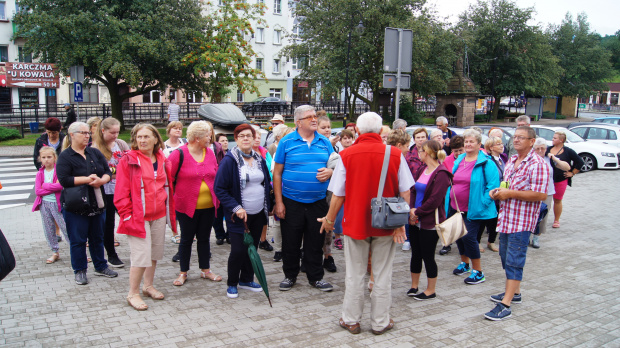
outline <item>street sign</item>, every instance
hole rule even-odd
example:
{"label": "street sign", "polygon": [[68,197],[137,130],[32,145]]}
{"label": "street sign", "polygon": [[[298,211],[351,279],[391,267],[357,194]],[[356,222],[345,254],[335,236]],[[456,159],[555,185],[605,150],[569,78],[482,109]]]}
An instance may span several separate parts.
{"label": "street sign", "polygon": [[[397,85],[397,75],[392,73],[384,73],[383,76],[383,88],[388,89],[396,89]],[[410,75],[403,75],[405,74],[401,75],[400,84],[400,88],[403,89],[409,89],[410,87]]]}
{"label": "street sign", "polygon": [[[399,46],[399,28],[385,28],[384,51],[384,70],[394,72],[398,70]],[[400,29],[402,32],[402,46],[400,50],[401,64],[401,73],[411,72],[412,68],[412,48],[413,34],[412,30]]]}
{"label": "street sign", "polygon": [[59,88],[59,79],[58,72],[54,64],[48,63],[34,63],[12,62],[5,62],[6,72],[6,87],[37,88]]}
{"label": "street sign", "polygon": [[70,74],[71,82],[78,82],[82,83],[84,80],[84,66],[71,66],[70,69]]}
{"label": "street sign", "polygon": [[74,102],[83,102],[83,96],[82,83],[78,82],[75,82],[74,85]]}

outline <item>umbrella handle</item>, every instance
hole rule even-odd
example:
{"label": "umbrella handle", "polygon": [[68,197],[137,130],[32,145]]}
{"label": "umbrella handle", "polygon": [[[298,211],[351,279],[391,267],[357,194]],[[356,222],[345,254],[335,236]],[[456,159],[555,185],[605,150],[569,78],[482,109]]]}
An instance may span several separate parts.
{"label": "umbrella handle", "polygon": [[[243,221],[244,227],[245,227],[245,231],[243,232],[247,233],[250,233],[250,230],[249,229],[246,221]],[[236,214],[234,212],[231,216],[231,222],[234,222]]]}

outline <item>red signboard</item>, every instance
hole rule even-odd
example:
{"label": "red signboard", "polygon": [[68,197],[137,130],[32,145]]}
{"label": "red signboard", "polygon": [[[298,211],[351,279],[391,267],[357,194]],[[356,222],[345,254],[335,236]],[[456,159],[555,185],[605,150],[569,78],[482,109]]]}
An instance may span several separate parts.
{"label": "red signboard", "polygon": [[298,85],[299,88],[307,88],[308,86],[308,81],[300,81]]}
{"label": "red signboard", "polygon": [[6,62],[6,86],[9,87],[34,88],[59,88],[59,74],[54,64],[46,63],[34,63],[12,62]]}

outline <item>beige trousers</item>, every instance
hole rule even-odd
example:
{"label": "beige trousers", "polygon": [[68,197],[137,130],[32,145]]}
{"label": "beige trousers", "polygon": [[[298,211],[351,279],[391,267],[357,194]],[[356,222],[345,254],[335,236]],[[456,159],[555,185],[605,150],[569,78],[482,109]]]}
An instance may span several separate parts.
{"label": "beige trousers", "polygon": [[344,250],[346,267],[345,288],[345,294],[343,304],[342,318],[346,324],[352,325],[361,321],[364,305],[364,297],[366,286],[364,279],[367,269],[369,249],[372,253],[372,269],[375,283],[371,295],[371,325],[373,330],[381,330],[388,326],[390,319],[392,272],[396,246],[392,236],[382,237],[370,237],[363,240],[357,240],[345,235],[344,240]]}

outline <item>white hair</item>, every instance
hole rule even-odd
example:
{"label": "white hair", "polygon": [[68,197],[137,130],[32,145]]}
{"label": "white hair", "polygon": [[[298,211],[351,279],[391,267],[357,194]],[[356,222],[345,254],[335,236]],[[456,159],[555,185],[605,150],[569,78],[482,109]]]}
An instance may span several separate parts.
{"label": "white hair", "polygon": [[536,137],[535,144],[534,142],[534,147],[538,146],[543,145],[547,146],[546,140],[544,138],[540,137]]}
{"label": "white hair", "polygon": [[481,144],[482,138],[481,133],[473,129],[467,129],[462,133],[463,139],[469,138],[467,137],[472,137],[476,139],[477,143]]}
{"label": "white hair", "polygon": [[407,123],[405,120],[401,119],[398,119],[393,122],[393,129],[399,129],[403,128],[403,129],[407,127]]}
{"label": "white hair", "polygon": [[[497,128],[490,130],[488,136],[491,137],[495,136],[501,138],[503,137],[503,132],[499,129]],[[494,134],[498,133],[497,134],[499,135],[492,135]]]}
{"label": "white hair", "polygon": [[356,125],[358,127],[360,134],[371,133],[380,134],[382,127],[382,119],[377,113],[373,112],[367,112],[360,115],[357,120]]}
{"label": "white hair", "polygon": [[213,128],[211,123],[207,121],[199,120],[201,121],[193,121],[188,127],[186,131],[186,135],[189,142],[193,142],[194,140],[202,138],[206,136],[210,130],[213,134]]}
{"label": "white hair", "polygon": [[80,128],[85,127],[89,130],[90,130],[90,126],[86,123],[82,122],[72,122],[68,129],[68,133],[71,134],[75,133],[80,131]]}
{"label": "white hair", "polygon": [[442,122],[442,124],[447,125],[449,123],[446,117],[442,116],[438,116],[440,117],[437,117],[436,122]]}
{"label": "white hair", "polygon": [[274,139],[276,139],[279,137],[281,137],[282,132],[283,132],[289,127],[285,124],[280,124],[274,127],[273,126],[272,132],[274,136]]}
{"label": "white hair", "polygon": [[315,109],[313,106],[309,105],[302,105],[298,107],[297,107],[294,112],[294,120],[295,122],[302,118],[303,114],[309,111],[315,111]]}
{"label": "white hair", "polygon": [[443,138],[443,131],[439,129],[433,129],[435,130],[431,131],[430,136],[431,139],[436,136],[439,135],[441,135]]}
{"label": "white hair", "polygon": [[531,120],[529,116],[525,115],[518,116],[515,120],[516,123],[523,122],[524,122],[529,125],[531,124]]}

